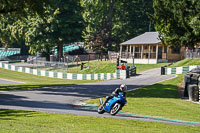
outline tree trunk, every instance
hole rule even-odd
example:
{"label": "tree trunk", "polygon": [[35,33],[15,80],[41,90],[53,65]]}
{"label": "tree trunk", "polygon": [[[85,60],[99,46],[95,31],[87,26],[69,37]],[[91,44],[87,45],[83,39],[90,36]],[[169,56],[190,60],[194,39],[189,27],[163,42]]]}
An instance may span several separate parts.
{"label": "tree trunk", "polygon": [[46,47],[46,54],[47,52],[46,56],[46,60],[49,61],[50,61],[50,48],[48,47]]}
{"label": "tree trunk", "polygon": [[109,31],[108,38],[108,51],[111,50],[112,44],[112,29],[113,25],[112,21],[113,15],[114,4],[114,0],[110,0],[109,3],[109,13],[108,17],[109,15],[108,22],[108,33]]}
{"label": "tree trunk", "polygon": [[62,41],[58,41],[57,46],[57,51],[58,49],[57,56],[57,61],[61,61],[61,57],[63,60],[63,42]]}

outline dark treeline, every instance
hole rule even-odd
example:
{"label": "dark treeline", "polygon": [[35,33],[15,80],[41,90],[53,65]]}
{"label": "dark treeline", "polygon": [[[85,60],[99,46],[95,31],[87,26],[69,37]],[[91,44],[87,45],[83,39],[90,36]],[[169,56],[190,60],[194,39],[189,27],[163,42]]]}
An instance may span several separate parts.
{"label": "dark treeline", "polygon": [[87,48],[91,48],[96,52],[100,54],[106,54],[108,50],[117,51],[119,48],[119,44],[138,35],[148,31],[154,31],[154,24],[156,29],[160,34],[166,37],[160,36],[164,43],[171,45],[185,45],[194,46],[195,43],[199,42],[200,30],[200,12],[199,14],[200,5],[198,0],[180,0],[176,1],[166,0],[66,0],[36,0],[32,1],[28,0],[2,0],[0,4],[0,41],[4,47],[9,47],[13,46],[13,43],[24,44],[29,47],[29,53],[34,54],[39,51],[44,53],[48,56],[53,48],[58,47],[58,57],[62,58],[63,44],[81,41],[85,42]]}

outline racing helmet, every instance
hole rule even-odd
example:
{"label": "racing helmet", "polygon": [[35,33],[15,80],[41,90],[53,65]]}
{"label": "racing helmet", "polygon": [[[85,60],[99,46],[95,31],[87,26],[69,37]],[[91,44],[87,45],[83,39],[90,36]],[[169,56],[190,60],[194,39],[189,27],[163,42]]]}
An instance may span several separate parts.
{"label": "racing helmet", "polygon": [[125,92],[127,90],[127,86],[125,84],[121,84],[120,86],[120,90],[123,92]]}

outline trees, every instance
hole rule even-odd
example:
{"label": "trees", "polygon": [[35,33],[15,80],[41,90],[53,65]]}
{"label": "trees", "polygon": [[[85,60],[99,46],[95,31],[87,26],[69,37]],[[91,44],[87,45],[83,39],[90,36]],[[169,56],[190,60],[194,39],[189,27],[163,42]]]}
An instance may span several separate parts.
{"label": "trees", "polygon": [[82,31],[84,27],[83,22],[82,13],[81,15],[82,9],[80,4],[80,0],[68,0],[67,2],[64,0],[58,0],[56,6],[57,4],[57,12],[54,16],[51,23],[50,24],[50,28],[52,32],[50,33],[52,41],[56,43],[58,48],[58,59],[62,58],[63,54],[63,44],[65,43],[69,43],[76,42],[81,40]]}
{"label": "trees", "polygon": [[27,25],[30,18],[39,17],[43,18],[47,7],[52,6],[54,1],[55,0],[33,0],[35,1],[27,0],[2,0],[0,4],[0,40],[4,45],[4,47],[8,47],[10,45],[15,41],[22,40],[22,35],[25,34],[25,28],[29,27]]}
{"label": "trees", "polygon": [[38,14],[37,11],[33,15],[28,9],[23,11],[27,12],[26,17],[19,17],[15,14],[14,17],[10,17],[7,15],[1,15],[0,26],[0,38],[3,43],[8,45],[14,41],[19,40],[24,39],[26,45],[30,46],[30,52],[35,53],[42,50],[43,51],[49,53],[52,47],[57,46],[58,48],[58,61],[63,55],[63,43],[69,43],[80,40],[83,27],[83,21],[81,11],[82,11],[79,0],[68,0],[67,2],[64,0],[57,0],[54,6],[47,5],[43,7],[44,12],[42,14]]}
{"label": "trees", "polygon": [[14,16],[19,18],[26,17],[30,12],[42,15],[44,13],[45,9],[45,8],[47,5],[51,5],[52,4],[53,6],[53,0],[33,0],[35,1],[27,0],[1,0],[0,9],[0,14],[6,16],[4,15],[9,16]]}
{"label": "trees", "polygon": [[200,1],[196,0],[179,0],[175,1],[171,0],[154,0],[154,14],[152,15],[152,19],[155,25],[156,30],[159,31],[161,39],[164,40],[162,41],[172,47],[188,46],[193,48],[196,43],[200,41],[200,32],[199,34],[200,26],[200,16],[199,18],[200,12]]}
{"label": "trees", "polygon": [[65,43],[69,43],[81,40],[82,31],[84,27],[83,25],[83,21],[81,11],[82,10],[80,5],[79,0],[68,0],[67,2],[64,0],[60,0],[56,2],[56,9],[52,8],[47,8],[47,12],[45,15],[45,19],[38,16],[37,17],[33,19],[29,19],[31,22],[27,22],[29,23],[33,22],[34,26],[31,26],[25,29],[29,29],[26,33],[25,35],[27,39],[26,40],[27,43],[31,46],[32,50],[37,51],[42,49],[44,51],[48,54],[52,48],[53,47],[57,46],[58,52],[58,58],[56,59],[60,60],[63,56],[63,44]]}
{"label": "trees", "polygon": [[124,41],[128,39],[132,38],[141,34],[145,32],[152,31],[154,31],[154,28],[149,17],[149,14],[153,13],[153,0],[132,0],[130,1],[124,0],[123,6],[124,14],[123,16],[122,14],[123,20],[124,18],[123,23],[125,23],[123,30],[126,31],[126,36]]}
{"label": "trees", "polygon": [[150,19],[148,17],[147,12],[151,13],[153,10],[153,0],[145,1],[147,0],[106,0],[108,1],[102,0],[82,0],[82,5],[84,8],[84,13],[83,15],[86,22],[86,26],[84,34],[84,37],[89,47],[93,47],[93,49],[102,53],[108,52],[106,51],[111,50],[117,50],[119,46],[120,43],[149,30]]}
{"label": "trees", "polygon": [[107,54],[107,50],[117,50],[118,46],[122,42],[146,31],[148,31],[150,21],[148,17],[147,12],[152,12],[152,6],[153,0],[148,1],[146,0],[67,0],[69,1],[61,0],[41,0],[41,4],[39,0],[34,1],[26,0],[18,0],[14,1],[9,0],[3,1],[0,5],[0,41],[5,45],[10,45],[14,41],[21,40],[22,37],[26,45],[30,46],[30,52],[35,53],[38,51],[42,50],[48,53],[52,47],[57,46],[58,48],[58,58],[62,58],[62,47],[63,43],[68,43],[81,40],[81,34],[90,48],[91,46],[97,53],[102,54]]}
{"label": "trees", "polygon": [[112,0],[107,0],[109,1],[103,0],[89,0],[91,1],[86,0],[82,0],[82,5],[84,9],[83,17],[86,23],[85,31],[83,33],[84,38],[89,45],[89,46],[93,48],[93,50],[100,54],[105,54],[108,49],[111,49],[112,42],[112,38],[113,18],[113,14],[114,6],[116,3],[116,1]]}

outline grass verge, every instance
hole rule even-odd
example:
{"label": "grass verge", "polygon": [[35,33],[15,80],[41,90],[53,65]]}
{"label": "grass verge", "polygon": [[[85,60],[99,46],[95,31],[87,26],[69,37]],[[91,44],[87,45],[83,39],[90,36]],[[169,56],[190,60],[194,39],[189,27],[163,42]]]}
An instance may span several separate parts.
{"label": "grass verge", "polygon": [[38,76],[30,74],[19,72],[17,72],[0,68],[0,78],[5,79],[21,82],[25,83],[24,84],[20,84],[12,85],[13,84],[7,85],[1,84],[0,86],[0,90],[8,90],[25,89],[29,89],[37,87],[42,88],[42,87],[51,86],[65,85],[78,84],[86,83],[97,82],[97,81],[78,80],[69,80],[65,79],[53,78]]}
{"label": "grass verge", "polygon": [[168,65],[170,63],[160,63],[156,64],[134,64],[136,65],[136,69],[137,73],[138,73],[148,70],[156,68],[160,68],[160,67]]}
{"label": "grass verge", "polygon": [[[183,79],[183,75],[179,75],[178,77],[162,82],[133,91],[129,92],[128,91],[127,99],[128,103],[123,109],[124,112],[132,113],[134,114],[151,116],[155,117],[168,118],[180,120],[191,121],[200,122],[200,115],[199,111],[200,109],[200,105],[187,101],[181,100],[178,96],[177,86]],[[88,103],[93,104],[98,104],[98,99],[93,99],[89,101],[88,102]]]}
{"label": "grass verge", "polygon": [[152,132],[153,133],[157,132],[168,133],[172,132],[174,133],[178,133],[182,132],[187,133],[197,133],[200,131],[200,127],[178,126],[174,125],[170,125],[162,123],[158,123],[139,121],[120,119],[106,118],[86,116],[67,115],[63,114],[43,113],[26,111],[8,110],[0,110],[0,132],[7,133],[18,133],[16,132],[25,133],[45,132],[52,133],[94,133],[92,132],[99,133],[134,133],[138,132],[143,133],[148,133]]}
{"label": "grass verge", "polygon": [[176,67],[185,66],[196,65],[200,65],[200,59],[185,59],[183,60],[182,60],[171,65],[170,67]]}
{"label": "grass verge", "polygon": [[[87,74],[104,73],[114,73],[116,69],[116,63],[113,63],[109,61],[91,61],[89,62],[83,62],[86,63],[85,66],[86,67],[88,67],[81,70],[81,66],[80,62],[79,64],[73,64],[69,65],[68,72],[71,73]],[[135,64],[137,68],[137,73],[139,73],[143,71],[151,69],[156,68],[167,65],[169,63],[160,63],[156,64]],[[52,71],[57,72],[66,72],[66,70],[62,69],[56,69],[52,67],[50,68],[40,68],[40,70]],[[133,65],[131,64],[127,64],[131,66]]]}

